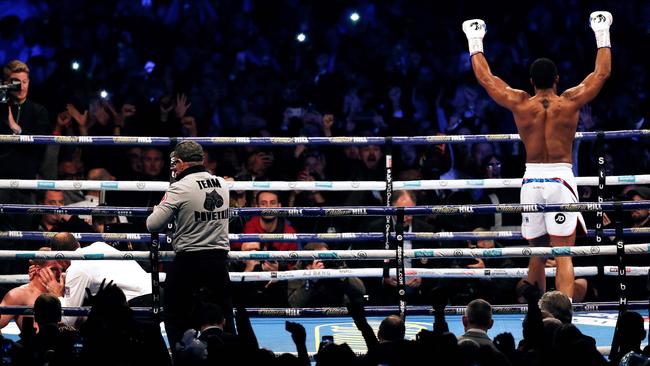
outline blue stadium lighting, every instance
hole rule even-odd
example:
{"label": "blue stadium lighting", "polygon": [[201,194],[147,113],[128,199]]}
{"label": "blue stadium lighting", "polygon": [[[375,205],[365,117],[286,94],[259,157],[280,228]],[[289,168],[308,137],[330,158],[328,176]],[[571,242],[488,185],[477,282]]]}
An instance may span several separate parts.
{"label": "blue stadium lighting", "polygon": [[147,61],[144,66],[144,68],[145,72],[150,74],[154,71],[156,64],[152,61]]}
{"label": "blue stadium lighting", "polygon": [[357,22],[360,20],[360,15],[356,12],[352,12],[349,17],[351,21],[356,23]]}
{"label": "blue stadium lighting", "polygon": [[306,36],[303,32],[299,33],[296,37],[296,39],[297,41],[302,43],[303,42],[306,40]]}

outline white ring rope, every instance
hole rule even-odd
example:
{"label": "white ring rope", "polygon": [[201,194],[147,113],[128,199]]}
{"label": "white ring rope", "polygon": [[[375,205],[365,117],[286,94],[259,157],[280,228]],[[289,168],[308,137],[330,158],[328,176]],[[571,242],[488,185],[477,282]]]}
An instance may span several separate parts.
{"label": "white ring rope", "polygon": [[[230,279],[234,282],[287,281],[294,280],[341,279],[356,277],[361,278],[378,278],[383,276],[383,268],[347,268],[341,269],[296,270],[267,272],[230,272]],[[406,268],[405,273],[406,277],[437,278],[463,278],[467,279],[474,278],[522,278],[527,276],[529,268]],[[0,284],[23,284],[29,281],[28,275],[21,274],[17,275],[0,275]],[[598,275],[598,267],[593,266],[574,267],[575,276],[581,277],[594,276]],[[650,267],[626,267],[626,276],[647,277]],[[604,276],[618,276],[618,266],[604,266]],[[545,268],[546,277],[556,277],[556,268]],[[159,273],[161,282],[165,281],[165,273]],[[390,276],[395,276],[395,268],[389,271]]]}
{"label": "white ring rope", "polygon": [[[99,181],[77,180],[20,180],[0,179],[0,189],[45,189],[68,190],[100,190],[123,191],[166,191],[169,186],[169,182],[153,181]],[[249,191],[267,190],[282,191],[381,191],[385,190],[385,182],[380,181],[243,181],[225,182],[230,190]],[[454,180],[423,180],[397,181],[393,182],[394,190],[439,190],[493,188],[517,188],[521,187],[522,178],[506,178],[502,179],[476,179]],[[606,176],[606,185],[650,184],[650,175]],[[577,186],[598,186],[598,177],[576,177]]]}
{"label": "white ring rope", "polygon": [[[616,255],[616,248],[613,244],[606,246],[551,247],[516,247],[484,249],[480,248],[418,249],[404,251],[404,257],[408,259],[441,258],[496,258],[540,256],[545,257],[572,256]],[[228,255],[230,260],[263,260],[285,261],[308,260],[375,260],[394,259],[394,250],[344,250],[310,251],[304,250],[302,251],[230,251]],[[22,260],[31,259],[54,260],[135,260],[148,261],[150,253],[146,251],[127,251],[116,253],[82,253],[74,251],[20,251],[2,250],[0,254],[0,260]],[[646,254],[650,252],[650,244],[631,244],[625,246],[625,254]],[[175,255],[173,251],[162,251],[158,253],[161,261],[170,261]]]}

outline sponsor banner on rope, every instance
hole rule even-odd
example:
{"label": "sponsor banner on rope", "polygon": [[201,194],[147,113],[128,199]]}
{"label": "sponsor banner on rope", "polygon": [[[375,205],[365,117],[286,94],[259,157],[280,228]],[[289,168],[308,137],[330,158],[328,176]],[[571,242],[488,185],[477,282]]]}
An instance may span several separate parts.
{"label": "sponsor banner on rope", "polygon": [[117,182],[101,182],[100,184],[100,188],[103,189],[118,189],[119,185],[119,183]]}
{"label": "sponsor banner on rope", "polygon": [[475,186],[473,187],[483,186],[485,182],[481,179],[477,180],[465,180],[466,185],[469,186]]}
{"label": "sponsor banner on rope", "polygon": [[152,144],[153,142],[152,138],[150,137],[140,137],[120,136],[116,136],[112,138],[112,139],[115,144]]}
{"label": "sponsor banner on rope", "polygon": [[37,188],[41,189],[43,188],[47,189],[51,189],[55,188],[55,183],[57,182],[49,181],[38,181],[37,184]]}
{"label": "sponsor banner on rope", "polygon": [[571,248],[569,247],[557,247],[551,249],[551,252],[553,256],[570,256],[571,254]]}
{"label": "sponsor banner on rope", "polygon": [[249,144],[250,142],[250,138],[246,137],[212,137],[208,140],[213,143],[230,143],[245,144]]}
{"label": "sponsor banner on rope", "polygon": [[91,144],[94,142],[92,137],[90,136],[54,136],[54,141],[58,143],[86,143]]}
{"label": "sponsor banner on rope", "polygon": [[434,257],[435,255],[435,254],[434,250],[415,250],[414,253],[414,257],[417,258],[421,258]]}
{"label": "sponsor banner on rope", "polygon": [[626,176],[618,176],[617,179],[618,182],[627,183],[635,183],[636,181],[636,176],[630,175]]}
{"label": "sponsor banner on rope", "polygon": [[23,236],[23,235],[22,231],[9,231],[5,232],[0,232],[0,237],[18,238],[22,238]]}
{"label": "sponsor banner on rope", "polygon": [[503,253],[502,249],[486,249],[481,252],[481,256],[488,257],[499,257],[503,255]]}
{"label": "sponsor banner on rope", "polygon": [[329,141],[334,144],[352,144],[350,143],[359,144],[363,144],[367,143],[368,139],[364,137],[330,137]]}
{"label": "sponsor banner on rope", "polygon": [[422,182],[419,180],[416,180],[412,181],[404,181],[403,184],[404,187],[420,187],[422,186]]}

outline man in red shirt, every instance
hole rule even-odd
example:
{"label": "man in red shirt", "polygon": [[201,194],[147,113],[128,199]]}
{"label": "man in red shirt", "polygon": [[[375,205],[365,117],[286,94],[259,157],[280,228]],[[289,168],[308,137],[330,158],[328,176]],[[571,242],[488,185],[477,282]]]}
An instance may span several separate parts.
{"label": "man in red shirt", "polygon": [[[274,233],[278,234],[287,233],[297,233],[291,225],[289,221],[282,217],[270,216],[256,216],[247,221],[242,232],[248,234],[253,234]],[[270,191],[257,191],[254,206],[260,208],[280,208],[281,204],[277,193]],[[288,251],[299,250],[297,242],[288,242],[274,241],[272,242],[260,242],[260,250],[269,250]],[[240,250],[242,243],[231,243],[232,250]]]}

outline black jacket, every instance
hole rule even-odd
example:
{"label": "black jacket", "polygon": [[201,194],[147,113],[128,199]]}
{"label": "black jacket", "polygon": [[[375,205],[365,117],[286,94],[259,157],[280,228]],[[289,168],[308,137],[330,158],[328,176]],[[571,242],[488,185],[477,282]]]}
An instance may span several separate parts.
{"label": "black jacket", "polygon": [[[45,149],[44,145],[4,143],[0,143],[0,178],[11,179],[35,179],[41,165]],[[21,135],[50,135],[52,131],[47,110],[41,105],[33,102],[28,99],[21,106],[11,105],[14,118],[22,130]],[[12,135],[13,133],[8,124],[8,104],[0,104],[0,135]]]}

